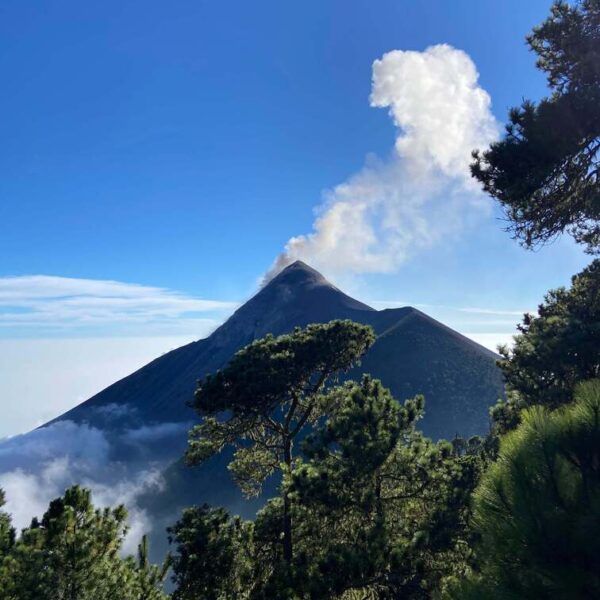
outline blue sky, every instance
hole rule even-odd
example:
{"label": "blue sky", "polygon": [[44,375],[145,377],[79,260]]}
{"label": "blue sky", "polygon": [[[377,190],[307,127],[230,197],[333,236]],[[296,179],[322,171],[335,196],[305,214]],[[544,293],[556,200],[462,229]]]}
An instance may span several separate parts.
{"label": "blue sky", "polygon": [[[425,86],[420,69],[408,70],[412,60],[432,59],[429,47],[447,43],[442,59],[474,67],[480,75],[460,98],[467,104],[482,89],[491,97],[491,109],[480,108],[473,132],[481,138],[481,118],[504,123],[508,106],[545,94],[545,83],[523,41],[527,32],[548,14],[549,1],[398,0],[211,2],[87,2],[53,1],[42,3],[0,2],[0,137],[0,399],[4,416],[0,436],[18,432],[54,415],[167,349],[205,334],[253,292],[291,237],[311,234],[317,206],[323,215],[346,199],[336,186],[385,177],[415,191],[406,181],[406,166],[414,156],[397,145],[407,135],[401,123],[420,126],[419,114],[406,117],[401,98]],[[465,183],[447,170],[427,186],[427,199],[411,208],[419,214],[390,233],[390,245],[396,248],[384,273],[351,259],[337,265],[320,248],[318,236],[297,251],[352,294],[377,306],[412,304],[490,346],[508,339],[520,312],[534,309],[547,288],[565,284],[589,260],[566,238],[533,254],[523,251],[504,231],[493,203],[463,189]],[[389,101],[377,89],[373,61],[381,60],[380,84],[397,68],[406,68]],[[381,235],[405,201],[400,197],[390,214],[391,201],[378,206],[374,232]],[[433,62],[429,76],[444,90]],[[421,130],[421,138],[436,135],[435,130]],[[378,247],[377,261],[390,249]]]}

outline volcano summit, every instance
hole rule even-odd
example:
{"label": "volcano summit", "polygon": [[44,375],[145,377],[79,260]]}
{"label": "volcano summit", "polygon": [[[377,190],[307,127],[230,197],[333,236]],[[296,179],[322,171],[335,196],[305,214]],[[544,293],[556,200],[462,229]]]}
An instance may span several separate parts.
{"label": "volcano summit", "polygon": [[[234,484],[226,467],[231,455],[226,451],[196,469],[184,466],[182,458],[187,442],[187,432],[197,418],[188,405],[199,379],[225,366],[237,350],[269,333],[283,334],[298,326],[344,318],[372,326],[378,338],[359,366],[345,376],[356,380],[365,372],[382,381],[400,402],[417,394],[425,395],[425,415],[418,425],[429,438],[467,437],[488,431],[488,410],[504,393],[502,376],[496,364],[497,355],[412,307],[376,310],[344,294],[310,266],[296,261],[276,276],[208,337],[168,352],[49,423],[29,433],[0,443],[0,478],[9,498],[29,497],[42,505],[76,482],[87,486],[106,503],[126,502],[141,518],[138,529],[152,532],[154,554],[157,559],[166,551],[165,527],[173,523],[184,507],[204,503],[223,506],[243,516],[251,517],[275,488],[275,480],[265,486],[262,498],[246,501]],[[22,506],[29,519],[33,508]]]}
{"label": "volcano summit", "polygon": [[348,319],[373,326],[378,340],[365,357],[359,370],[382,380],[400,401],[418,393],[426,396],[426,414],[421,424],[424,433],[434,438],[484,434],[488,426],[488,409],[503,393],[502,378],[496,365],[497,355],[412,307],[376,310],[350,297],[331,284],[320,273],[298,260],[283,270],[207,338],[186,345],[158,358],[129,376],[117,382],[58,418],[101,428],[154,426],[163,423],[188,423],[194,416],[186,404],[192,397],[197,380],[223,367],[237,350],[269,333],[277,335],[289,332],[295,327],[338,319]]}

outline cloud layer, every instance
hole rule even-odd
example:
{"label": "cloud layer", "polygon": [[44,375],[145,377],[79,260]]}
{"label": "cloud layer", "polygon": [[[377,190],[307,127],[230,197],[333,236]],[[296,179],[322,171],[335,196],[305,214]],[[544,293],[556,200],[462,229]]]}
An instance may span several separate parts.
{"label": "cloud layer", "polygon": [[[5,509],[11,514],[13,523],[19,529],[26,527],[34,516],[41,517],[47,508],[50,500],[63,494],[66,488],[76,483],[92,490],[94,503],[101,507],[125,504],[129,513],[129,530],[124,549],[126,553],[134,552],[142,535],[151,531],[152,525],[146,512],[137,503],[141,495],[161,489],[164,484],[160,471],[180,452],[161,457],[161,461],[149,460],[140,444],[152,448],[184,444],[189,423],[169,423],[111,432],[110,436],[96,427],[67,421],[61,421],[29,433],[0,441],[0,488],[5,491],[7,502]],[[120,454],[129,449],[127,464],[115,459],[114,453]]]}
{"label": "cloud layer", "polygon": [[476,67],[467,54],[448,45],[431,46],[423,52],[394,50],[373,63],[371,107],[387,108],[397,130],[395,146],[387,161],[370,157],[363,169],[324,194],[324,202],[317,209],[312,233],[291,238],[267,275],[267,280],[295,259],[302,259],[331,275],[346,273],[393,272],[414,255],[444,239],[460,234],[466,224],[488,213],[489,207],[470,178],[469,165],[472,150],[486,146],[498,136],[499,127],[492,114],[490,97],[479,85]]}
{"label": "cloud layer", "polygon": [[194,323],[205,331],[220,321],[213,318],[216,313],[221,317],[235,308],[236,303],[197,298],[163,288],[105,280],[96,280],[37,275],[0,278],[0,328],[20,327],[59,329],[64,328],[88,328],[101,325],[122,326],[151,325],[155,327],[172,325],[179,331],[184,324],[187,328]]}

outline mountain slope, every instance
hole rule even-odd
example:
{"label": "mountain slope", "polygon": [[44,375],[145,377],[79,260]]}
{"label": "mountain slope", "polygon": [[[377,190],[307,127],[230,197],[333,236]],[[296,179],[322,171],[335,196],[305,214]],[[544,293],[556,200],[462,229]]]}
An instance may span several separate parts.
{"label": "mountain slope", "polygon": [[[226,451],[198,468],[185,467],[181,459],[186,445],[187,431],[197,418],[186,403],[192,398],[198,379],[225,366],[237,350],[268,333],[281,334],[299,326],[336,319],[349,319],[372,326],[378,337],[361,364],[346,376],[358,379],[365,371],[382,380],[400,401],[419,393],[426,395],[426,414],[419,426],[431,438],[463,436],[485,433],[488,428],[488,409],[504,392],[496,355],[412,307],[378,311],[344,294],[306,264],[298,261],[282,271],[208,337],[165,354],[34,432],[11,441],[12,448],[0,452],[0,471],[37,478],[49,500],[68,485],[82,482],[105,495],[109,489],[117,501],[125,501],[143,518],[140,527],[150,527],[154,559],[160,559],[167,550],[165,528],[174,522],[184,507],[205,502],[226,507],[233,512],[250,518],[277,486],[274,478],[267,482],[262,497],[245,501],[226,470],[231,453]],[[49,483],[56,474],[56,465],[62,465],[63,478],[50,490]],[[157,490],[152,483],[160,472],[164,486]],[[39,454],[40,443],[44,449],[42,458]]]}
{"label": "mountain slope", "polygon": [[365,357],[360,368],[351,373],[350,377],[357,377],[362,372],[372,373],[391,389],[396,397],[401,400],[420,394],[425,396],[425,416],[420,425],[424,432],[432,438],[451,438],[456,435],[469,436],[485,433],[488,428],[488,410],[490,405],[503,395],[503,384],[496,362],[496,355],[412,307],[399,320],[396,311],[385,311],[394,324],[385,329],[375,326],[378,336],[376,343]]}
{"label": "mountain slope", "polygon": [[[421,426],[427,434],[435,438],[482,433],[487,429],[487,409],[503,393],[501,376],[495,364],[496,355],[417,310],[410,307],[378,311],[344,294],[308,265],[298,261],[285,269],[239,309],[208,338],[181,347],[157,359],[66,413],[57,419],[84,422],[104,429],[113,427],[128,428],[168,422],[187,423],[195,417],[185,403],[191,398],[198,379],[223,367],[238,349],[268,333],[281,334],[309,323],[344,318],[371,325],[379,338],[362,363],[361,370],[381,379],[400,400],[420,392],[425,394],[427,411]],[[119,418],[110,419],[114,412]]]}
{"label": "mountain slope", "polygon": [[172,421],[187,421],[193,416],[185,403],[191,398],[198,379],[224,366],[237,350],[268,333],[280,334],[313,322],[326,322],[338,318],[347,318],[366,323],[369,319],[363,316],[377,311],[347,296],[328,282],[316,271],[299,261],[283,271],[240,308],[222,325],[207,338],[185,345],[158,358],[129,376],[117,382],[58,418],[102,426],[106,426],[106,412],[98,409],[108,406],[126,406],[129,410],[124,421],[122,411],[119,416],[119,425],[125,426]]}

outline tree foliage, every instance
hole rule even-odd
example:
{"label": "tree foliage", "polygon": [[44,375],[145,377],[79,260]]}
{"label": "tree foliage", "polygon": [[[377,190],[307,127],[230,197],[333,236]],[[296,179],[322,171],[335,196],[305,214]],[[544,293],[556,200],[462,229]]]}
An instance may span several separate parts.
{"label": "tree foliage", "polygon": [[[187,457],[190,463],[202,462],[227,446],[234,446],[235,453],[229,468],[243,492],[249,496],[258,494],[265,479],[279,470],[289,475],[294,465],[294,442],[309,427],[314,425],[323,415],[319,399],[325,387],[336,375],[353,367],[374,341],[374,335],[370,327],[347,321],[333,321],[327,324],[314,324],[279,337],[268,336],[249,345],[237,353],[225,369],[207,377],[197,388],[193,405],[202,418],[202,423],[191,430]],[[282,550],[287,562],[292,560],[293,548],[290,499],[282,489],[283,510],[282,519]]]}
{"label": "tree foliage", "polygon": [[298,557],[297,589],[304,590],[306,598],[396,597],[431,598],[442,577],[464,571],[469,552],[465,541],[469,491],[474,487],[481,463],[478,455],[458,455],[448,442],[433,443],[415,430],[415,424],[422,414],[424,403],[422,396],[411,399],[400,405],[380,382],[365,376],[361,383],[351,382],[331,392],[325,400],[331,417],[304,442],[305,461],[298,464],[289,483],[297,501],[295,505],[302,516],[296,520],[302,525],[297,535],[301,542],[302,552]]}
{"label": "tree foliage", "polygon": [[218,600],[228,598],[244,598],[252,585],[253,580],[251,556],[253,556],[252,523],[233,518],[222,508],[212,509],[206,505],[186,509],[177,524],[169,530],[170,542],[176,545],[173,563],[173,581],[176,586],[173,596],[173,600]]}
{"label": "tree foliage", "polygon": [[126,511],[124,507],[97,509],[92,505],[90,492],[75,485],[66,491],[63,496],[52,501],[41,520],[33,519],[30,527],[26,528],[2,559],[0,566],[0,600],[88,600],[159,600],[166,598],[161,589],[167,568],[149,565],[147,558],[147,542],[141,543],[138,564],[132,557],[121,558],[120,553],[126,529]]}
{"label": "tree foliage", "polygon": [[[415,431],[415,424],[423,412],[423,397],[416,397],[400,405],[380,382],[366,376],[361,383],[349,382],[320,395],[315,412],[322,415],[302,442],[302,452],[284,477],[281,496],[268,501],[253,523],[243,523],[220,510],[197,508],[188,511],[173,530],[178,546],[174,561],[179,598],[203,598],[221,600],[231,597],[253,599],[406,598],[431,598],[443,577],[465,574],[470,558],[467,526],[469,491],[473,489],[483,463],[477,441],[460,447],[444,442],[435,444]],[[294,548],[291,560],[286,559],[281,546],[285,497],[289,500]]]}
{"label": "tree foliage", "polygon": [[152,564],[150,561],[150,554],[148,536],[144,535],[138,547],[137,562],[133,567],[131,558],[127,559],[127,565],[133,572],[134,591],[131,595],[133,600],[163,600],[167,597],[162,593],[163,586],[171,567],[171,555],[167,556],[162,564]]}
{"label": "tree foliage", "polygon": [[573,6],[560,0],[553,5],[550,17],[527,37],[528,45],[538,57],[537,66],[546,74],[551,96],[537,103],[528,101],[511,110],[504,138],[483,152],[475,152],[472,173],[483,185],[484,189],[499,201],[506,213],[513,233],[527,248],[542,243],[567,230],[592,253],[600,251],[600,84],[600,0],[582,0]]}
{"label": "tree foliage", "polygon": [[519,600],[523,598],[535,598],[541,600],[574,600],[600,597],[600,430],[600,380],[582,383],[576,390],[574,403],[552,412],[544,407],[533,407],[525,411],[522,424],[503,438],[498,459],[485,474],[474,496],[475,526],[481,540],[477,549],[481,562],[480,572],[472,576],[468,584],[456,588],[452,597],[463,600]]}
{"label": "tree foliage", "polygon": [[[6,555],[14,544],[15,536],[15,531],[11,524],[10,516],[4,511],[0,510],[0,559]],[[0,509],[5,505],[5,496],[3,490],[0,488]]]}
{"label": "tree foliage", "polygon": [[526,315],[519,328],[520,334],[516,336],[512,348],[505,347],[500,350],[504,360],[500,362],[510,393],[508,403],[501,403],[495,408],[493,416],[501,431],[513,428],[519,422],[518,411],[523,407],[539,404],[555,408],[571,401],[575,387],[580,381],[600,377],[600,260],[596,260],[580,273],[573,277],[571,289],[560,288],[549,292],[539,307],[537,316]]}

